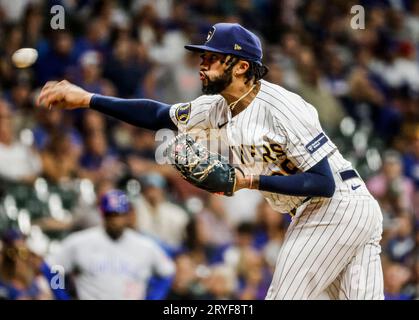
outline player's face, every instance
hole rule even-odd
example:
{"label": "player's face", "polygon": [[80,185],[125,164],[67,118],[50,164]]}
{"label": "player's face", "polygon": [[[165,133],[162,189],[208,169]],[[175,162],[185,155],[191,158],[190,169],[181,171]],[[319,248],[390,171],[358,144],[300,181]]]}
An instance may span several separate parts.
{"label": "player's face", "polygon": [[108,214],[105,218],[104,222],[105,226],[105,229],[107,233],[111,238],[115,240],[121,237],[125,228],[127,228],[128,225],[127,214],[122,215],[118,214]]}
{"label": "player's face", "polygon": [[200,56],[202,60],[200,66],[200,78],[202,82],[202,92],[205,94],[218,94],[228,87],[228,86],[232,81],[232,68],[226,70],[226,56],[224,55],[211,52],[205,52]]}

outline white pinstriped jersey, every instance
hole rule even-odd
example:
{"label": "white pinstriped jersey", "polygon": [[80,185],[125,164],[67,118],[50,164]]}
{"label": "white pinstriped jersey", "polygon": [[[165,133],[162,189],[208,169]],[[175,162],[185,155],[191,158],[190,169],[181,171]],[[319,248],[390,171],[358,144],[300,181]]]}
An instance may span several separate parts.
{"label": "white pinstriped jersey", "polygon": [[[189,103],[176,104],[171,107],[170,116],[181,132],[198,132],[203,130],[213,138],[215,130],[219,139],[228,147],[230,161],[240,167],[246,174],[265,175],[289,175],[308,170],[322,159],[327,156],[336,181],[341,178],[336,173],[351,168],[351,164],[344,159],[334,144],[323,131],[320,124],[317,112],[313,106],[305,101],[298,95],[262,79],[260,89],[254,100],[241,112],[232,118],[226,101],[221,95],[204,95]],[[306,197],[299,197],[267,192],[261,192],[275,210],[285,214],[300,205]],[[334,195],[339,197],[339,183]]]}
{"label": "white pinstriped jersey", "polygon": [[[332,198],[317,197],[303,203],[304,197],[289,196],[267,192],[262,193],[275,210],[282,213],[287,213],[298,207],[286,234],[278,256],[274,276],[265,299],[316,299],[320,297],[334,299],[383,299],[383,277],[380,258],[380,242],[382,230],[382,217],[378,203],[372,198],[361,178],[342,179],[338,173],[352,168],[351,164],[345,160],[321,128],[317,112],[313,106],[306,102],[299,96],[281,87],[262,80],[259,92],[250,104],[233,118],[224,98],[219,95],[200,97],[190,103],[174,105],[171,109],[171,118],[181,131],[190,133],[201,141],[208,138],[210,150],[220,152],[229,158],[231,164],[238,165],[246,174],[267,175],[289,175],[308,170],[322,159],[327,156],[334,176],[336,188]],[[217,138],[224,143],[219,150],[214,149],[214,133]]]}

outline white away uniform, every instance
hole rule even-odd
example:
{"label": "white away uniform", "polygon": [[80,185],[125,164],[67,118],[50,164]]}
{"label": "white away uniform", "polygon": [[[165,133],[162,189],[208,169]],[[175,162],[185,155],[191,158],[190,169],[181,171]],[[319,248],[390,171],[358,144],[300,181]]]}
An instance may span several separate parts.
{"label": "white away uniform", "polygon": [[64,267],[65,272],[73,272],[76,288],[79,299],[84,300],[115,300],[144,299],[149,279],[154,272],[164,277],[172,275],[175,270],[174,264],[161,248],[149,238],[141,235],[131,229],[126,229],[120,238],[113,242],[102,227],[94,227],[70,235],[63,241],[61,249],[56,256],[51,258],[53,262]]}

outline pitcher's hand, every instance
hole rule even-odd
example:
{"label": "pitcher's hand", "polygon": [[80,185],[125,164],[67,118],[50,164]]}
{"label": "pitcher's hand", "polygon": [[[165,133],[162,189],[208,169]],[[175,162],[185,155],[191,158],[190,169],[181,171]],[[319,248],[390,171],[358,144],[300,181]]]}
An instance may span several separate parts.
{"label": "pitcher's hand", "polygon": [[90,103],[91,98],[93,94],[65,80],[59,82],[55,81],[50,81],[45,84],[41,91],[37,101],[38,106],[42,106],[48,108],[54,107],[55,108],[65,109],[88,108]]}

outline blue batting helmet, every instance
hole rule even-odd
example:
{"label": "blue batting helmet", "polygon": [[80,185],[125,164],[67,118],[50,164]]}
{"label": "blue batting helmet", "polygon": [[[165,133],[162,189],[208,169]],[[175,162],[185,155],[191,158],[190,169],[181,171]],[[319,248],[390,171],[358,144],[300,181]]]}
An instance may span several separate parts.
{"label": "blue batting helmet", "polygon": [[130,212],[131,206],[126,193],[120,190],[112,190],[107,192],[101,197],[100,202],[100,208],[103,215],[112,214],[124,214]]}

